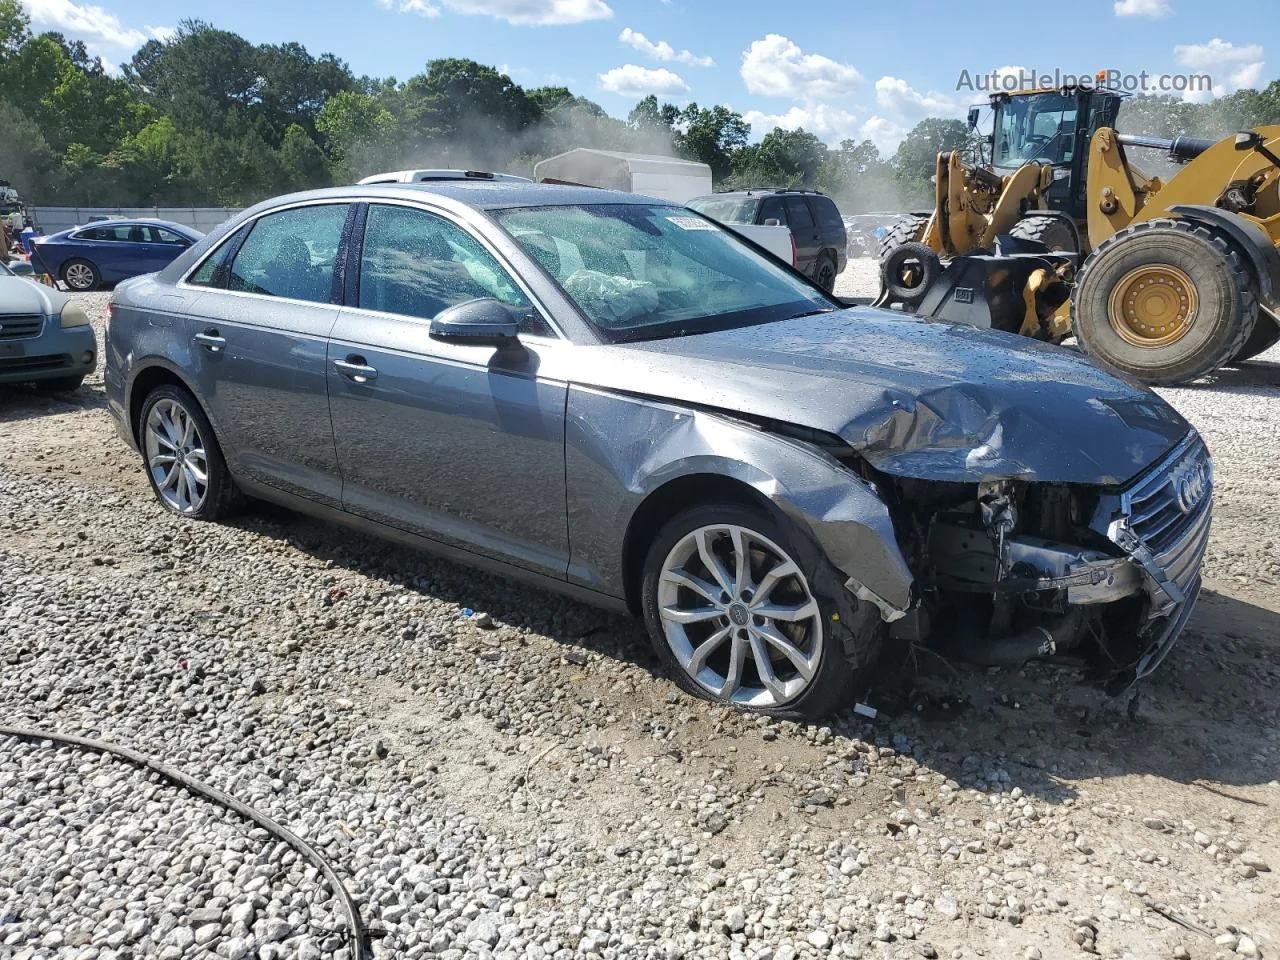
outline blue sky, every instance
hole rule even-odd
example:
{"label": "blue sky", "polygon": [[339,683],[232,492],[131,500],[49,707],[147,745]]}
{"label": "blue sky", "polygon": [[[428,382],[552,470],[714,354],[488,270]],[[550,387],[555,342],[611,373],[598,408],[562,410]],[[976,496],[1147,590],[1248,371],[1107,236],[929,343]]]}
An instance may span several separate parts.
{"label": "blue sky", "polygon": [[[1029,29],[1030,15],[1046,24],[1051,4],[990,3],[992,22],[974,26],[975,6],[932,0],[812,0],[802,3],[762,0],[463,0],[227,0],[215,4],[190,0],[22,0],[37,29],[55,29],[84,41],[110,64],[120,64],[149,36],[162,36],[182,18],[201,18],[257,42],[301,41],[312,53],[332,52],[348,62],[355,72],[404,79],[438,56],[466,57],[501,67],[523,86],[565,85],[623,117],[638,98],[650,92],[673,102],[723,103],[747,115],[757,137],[776,125],[803,126],[832,143],[845,137],[870,138],[889,152],[918,119],[931,115],[960,116],[984,94],[956,87],[965,70],[971,79],[1007,67],[1033,72],[1092,73],[1104,68],[1153,78],[1193,73],[1212,76],[1213,89],[1184,94],[1200,100],[1244,86],[1261,87],[1280,74],[1267,55],[1280,56],[1280,23],[1274,0],[1072,0],[1060,5],[1062,29]],[[944,18],[958,9],[968,22],[949,32]]]}

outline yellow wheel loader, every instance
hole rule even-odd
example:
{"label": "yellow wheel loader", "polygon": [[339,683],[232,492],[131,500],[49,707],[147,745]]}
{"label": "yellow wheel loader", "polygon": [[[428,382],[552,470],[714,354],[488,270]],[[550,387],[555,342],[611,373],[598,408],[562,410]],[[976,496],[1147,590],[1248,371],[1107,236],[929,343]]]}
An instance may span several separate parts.
{"label": "yellow wheel loader", "polygon": [[[1117,133],[1114,126],[1123,96],[1103,89],[1070,88],[993,96],[994,121],[990,167],[966,167],[955,154],[939,155],[935,211],[895,223],[881,247],[882,305],[900,304],[917,314],[1002,329],[1057,343],[1073,334],[1091,358],[1154,384],[1180,383],[1259,354],[1280,338],[1280,125],[1243,132],[1219,142],[1180,137],[1172,140]],[[1160,149],[1183,168],[1166,182],[1146,174],[1128,159],[1128,149]]]}

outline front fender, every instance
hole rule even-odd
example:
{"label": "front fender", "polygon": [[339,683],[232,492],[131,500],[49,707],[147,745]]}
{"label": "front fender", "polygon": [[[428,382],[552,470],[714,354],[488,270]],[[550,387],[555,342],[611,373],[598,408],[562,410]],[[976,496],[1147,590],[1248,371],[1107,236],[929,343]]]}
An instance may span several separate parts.
{"label": "front fender", "polygon": [[1265,231],[1253,221],[1216,207],[1200,205],[1174,205],[1169,212],[1173,215],[1202,224],[1226,234],[1250,264],[1257,280],[1259,300],[1268,311],[1275,312],[1280,304],[1280,253]]}
{"label": "front fender", "polygon": [[570,387],[566,422],[566,471],[571,552],[570,579],[617,596],[625,595],[624,546],[631,521],[645,500],[673,481],[692,476],[722,476],[746,485],[766,499],[816,541],[836,568],[871,593],[883,609],[905,610],[911,603],[912,575],[896,541],[889,511],[870,485],[829,456],[807,444],[719,414],[628,395]]}

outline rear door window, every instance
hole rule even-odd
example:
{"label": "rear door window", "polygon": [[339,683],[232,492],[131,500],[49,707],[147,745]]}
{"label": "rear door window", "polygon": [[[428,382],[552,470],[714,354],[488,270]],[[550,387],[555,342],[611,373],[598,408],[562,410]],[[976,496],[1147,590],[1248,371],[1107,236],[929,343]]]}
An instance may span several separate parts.
{"label": "rear door window", "polygon": [[761,205],[758,222],[762,224],[771,219],[776,219],[780,225],[788,225],[789,221],[781,198],[772,197],[764,200]]}
{"label": "rear door window", "polygon": [[335,265],[348,210],[348,204],[326,204],[301,207],[266,215],[257,220],[231,264],[227,285],[228,290],[321,303],[333,302]]}
{"label": "rear door window", "polygon": [[793,229],[801,231],[810,230],[815,226],[813,217],[803,198],[799,197],[787,197],[786,203],[788,218],[787,222]]}
{"label": "rear door window", "polygon": [[186,283],[197,286],[217,288],[225,288],[227,284],[231,256],[237,248],[240,238],[252,229],[252,225],[244,226],[221,244],[214,253],[207,257],[195,271],[187,278]]}

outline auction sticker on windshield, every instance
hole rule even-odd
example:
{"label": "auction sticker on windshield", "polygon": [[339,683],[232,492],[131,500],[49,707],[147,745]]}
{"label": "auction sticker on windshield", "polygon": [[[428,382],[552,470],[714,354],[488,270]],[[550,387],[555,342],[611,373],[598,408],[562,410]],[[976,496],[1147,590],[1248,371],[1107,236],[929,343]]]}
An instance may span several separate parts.
{"label": "auction sticker on windshield", "polygon": [[696,217],[688,217],[672,216],[665,219],[684,230],[704,230],[713,231],[717,228],[711,223]]}

